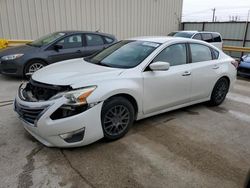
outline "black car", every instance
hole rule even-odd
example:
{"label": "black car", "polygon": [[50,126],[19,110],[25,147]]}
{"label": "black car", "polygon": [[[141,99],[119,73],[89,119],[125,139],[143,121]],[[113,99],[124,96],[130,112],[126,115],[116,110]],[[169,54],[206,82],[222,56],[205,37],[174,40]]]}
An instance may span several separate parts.
{"label": "black car", "polygon": [[0,69],[1,73],[7,75],[22,76],[26,76],[30,75],[39,69],[49,64],[69,59],[76,58],[85,57],[97,52],[118,41],[113,35],[97,32],[75,31],[62,31],[50,34],[43,37],[25,45],[5,49],[0,51]]}

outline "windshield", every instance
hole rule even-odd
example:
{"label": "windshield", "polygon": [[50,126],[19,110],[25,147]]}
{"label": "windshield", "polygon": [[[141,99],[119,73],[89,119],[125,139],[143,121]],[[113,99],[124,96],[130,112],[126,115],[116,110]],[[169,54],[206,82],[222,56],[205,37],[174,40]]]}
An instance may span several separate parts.
{"label": "windshield", "polygon": [[160,44],[158,43],[153,42],[139,41],[125,40],[117,43],[105,49],[92,57],[88,58],[85,58],[86,61],[91,63],[98,64],[105,66],[117,68],[130,68],[134,67],[138,65],[156,49]]}
{"label": "windshield", "polygon": [[52,42],[65,35],[66,34],[61,32],[57,32],[55,33],[49,34],[38,39],[30,43],[27,44],[29,45],[39,47],[46,45]]}
{"label": "windshield", "polygon": [[168,35],[168,36],[181,37],[187,38],[191,38],[192,37],[194,33],[188,32],[173,32],[169,34]]}

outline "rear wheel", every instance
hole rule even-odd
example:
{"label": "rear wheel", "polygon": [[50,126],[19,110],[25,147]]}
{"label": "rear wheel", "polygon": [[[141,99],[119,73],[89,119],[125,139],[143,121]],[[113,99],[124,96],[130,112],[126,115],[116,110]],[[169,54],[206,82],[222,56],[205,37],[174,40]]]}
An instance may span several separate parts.
{"label": "rear wheel", "polygon": [[120,97],[114,97],[104,102],[102,110],[101,118],[103,131],[104,133],[104,137],[109,140],[115,140],[120,138],[124,136],[128,131],[131,125],[133,124],[135,116],[135,111],[133,106],[130,101],[129,102],[126,98]]}
{"label": "rear wheel", "polygon": [[33,73],[42,68],[47,65],[46,64],[44,61],[40,60],[33,60],[29,62],[25,67],[24,72],[24,76],[26,77],[30,77]]}
{"label": "rear wheel", "polygon": [[210,105],[213,106],[217,106],[219,105],[224,101],[229,89],[229,83],[228,78],[227,80],[224,76],[223,78],[220,78],[216,83],[212,92],[211,98],[209,102]]}

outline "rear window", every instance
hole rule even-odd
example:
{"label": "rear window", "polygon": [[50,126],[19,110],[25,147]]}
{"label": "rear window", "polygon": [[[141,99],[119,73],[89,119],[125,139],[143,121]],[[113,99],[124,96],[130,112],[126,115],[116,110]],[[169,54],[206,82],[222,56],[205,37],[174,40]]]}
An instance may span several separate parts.
{"label": "rear window", "polygon": [[221,41],[221,36],[217,33],[212,33],[214,40],[214,42],[221,42],[222,40]]}
{"label": "rear window", "polygon": [[108,44],[110,44],[114,42],[114,39],[108,37],[104,37],[105,42]]}
{"label": "rear window", "polygon": [[213,42],[213,37],[211,33],[203,33],[201,34],[202,36],[203,41],[209,42],[207,43]]}
{"label": "rear window", "polygon": [[213,57],[213,59],[218,59],[219,57],[219,52],[216,50],[212,48],[211,49]]}

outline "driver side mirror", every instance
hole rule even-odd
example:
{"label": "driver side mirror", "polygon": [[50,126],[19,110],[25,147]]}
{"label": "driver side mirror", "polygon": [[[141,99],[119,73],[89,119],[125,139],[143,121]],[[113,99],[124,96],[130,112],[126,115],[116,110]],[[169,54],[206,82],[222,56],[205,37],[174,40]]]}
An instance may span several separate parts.
{"label": "driver side mirror", "polygon": [[63,49],[63,46],[59,44],[55,44],[54,47],[55,50],[58,51],[61,49]]}
{"label": "driver side mirror", "polygon": [[170,67],[170,63],[166,62],[159,61],[155,62],[154,62],[149,65],[149,68],[153,71],[165,71],[169,69]]}

